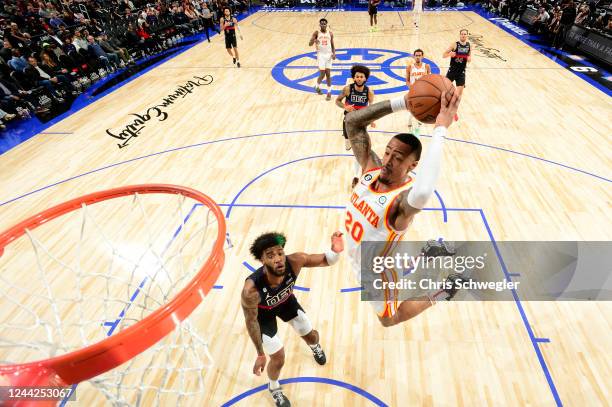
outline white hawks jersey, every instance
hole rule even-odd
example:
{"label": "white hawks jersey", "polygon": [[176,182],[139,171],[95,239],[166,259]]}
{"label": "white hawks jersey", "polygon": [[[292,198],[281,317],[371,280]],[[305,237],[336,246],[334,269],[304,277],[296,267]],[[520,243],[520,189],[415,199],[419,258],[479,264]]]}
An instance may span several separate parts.
{"label": "white hawks jersey", "polygon": [[331,38],[331,31],[327,30],[326,32],[317,31],[317,41],[318,39],[317,48],[317,52],[320,54],[327,54],[332,55]]}
{"label": "white hawks jersey", "polygon": [[421,63],[421,67],[419,68],[414,64],[411,65],[410,71],[409,76],[410,74],[410,82],[409,80],[410,85],[414,84],[414,82],[427,74],[426,68],[426,64],[425,63]]}

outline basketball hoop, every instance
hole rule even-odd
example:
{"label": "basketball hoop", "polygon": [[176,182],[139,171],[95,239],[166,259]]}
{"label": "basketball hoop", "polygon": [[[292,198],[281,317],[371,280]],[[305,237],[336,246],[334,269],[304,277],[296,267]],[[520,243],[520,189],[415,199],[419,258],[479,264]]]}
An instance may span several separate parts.
{"label": "basketball hoop", "polygon": [[[203,368],[201,358],[210,358],[206,343],[185,320],[203,300],[220,274],[224,263],[225,222],[221,210],[211,198],[193,189],[173,185],[152,184],[121,187],[79,197],[36,214],[0,234],[0,309],[12,310],[8,316],[0,314],[0,384],[12,386],[68,386],[91,379],[110,401],[133,404],[141,403],[153,386],[141,382],[144,376],[156,374],[156,381],[164,381],[170,369],[175,376],[195,372],[199,377]],[[130,401],[116,389],[125,385],[136,392],[136,401]],[[191,358],[195,363],[187,368],[174,366],[177,351],[181,360]],[[150,359],[137,362],[133,358],[152,347]],[[136,371],[143,375],[130,384],[124,378]],[[180,389],[174,395],[180,399],[191,392]],[[116,368],[129,361],[127,373]],[[112,370],[109,380],[97,377]],[[49,225],[57,223],[57,232]],[[33,250],[25,250],[28,242]],[[24,257],[35,262],[29,265]],[[163,374],[154,373],[158,367]],[[153,396],[161,403],[159,394]]]}

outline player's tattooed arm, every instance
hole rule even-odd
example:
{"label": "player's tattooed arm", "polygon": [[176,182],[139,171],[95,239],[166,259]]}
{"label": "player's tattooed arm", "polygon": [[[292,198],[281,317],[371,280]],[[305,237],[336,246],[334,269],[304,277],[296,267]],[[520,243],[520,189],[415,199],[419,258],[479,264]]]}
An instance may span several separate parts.
{"label": "player's tattooed arm", "polygon": [[264,355],[261,333],[257,317],[258,315],[258,309],[257,307],[260,301],[260,296],[252,280],[246,280],[241,296],[241,303],[245,319],[247,330],[259,356]]}
{"label": "player's tattooed arm", "polygon": [[365,108],[348,113],[345,120],[348,137],[351,143],[353,153],[364,171],[381,166],[381,160],[372,150],[370,137],[366,129],[372,122],[392,113],[391,105],[390,101],[386,100],[378,103],[372,104]]}
{"label": "player's tattooed arm", "polygon": [[335,101],[336,105],[344,110],[345,110],[345,106],[343,102],[344,98],[348,96],[349,90],[349,86],[345,86],[342,91],[338,96]]}

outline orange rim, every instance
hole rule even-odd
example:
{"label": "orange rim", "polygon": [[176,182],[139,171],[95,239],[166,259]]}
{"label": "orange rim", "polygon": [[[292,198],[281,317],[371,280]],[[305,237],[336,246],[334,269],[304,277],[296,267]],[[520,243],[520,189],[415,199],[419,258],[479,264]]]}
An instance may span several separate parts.
{"label": "orange rim", "polygon": [[24,234],[26,229],[32,230],[40,225],[65,214],[80,208],[82,204],[90,205],[95,203],[136,193],[143,194],[178,194],[194,199],[207,207],[216,217],[218,224],[218,232],[211,254],[193,279],[168,303],[139,322],[99,342],[79,350],[57,357],[22,364],[0,365],[0,374],[10,381],[28,385],[27,381],[39,381],[41,376],[45,376],[55,384],[71,385],[92,378],[120,365],[152,346],[176,328],[175,319],[182,321],[201,303],[204,297],[211,289],[221,272],[225,258],[223,247],[225,240],[226,228],[224,216],[218,205],[209,197],[196,190],[181,186],[165,184],[145,184],[128,186],[98,192],[76,198],[41,212],[19,223],[0,234],[0,257],[7,245]]}

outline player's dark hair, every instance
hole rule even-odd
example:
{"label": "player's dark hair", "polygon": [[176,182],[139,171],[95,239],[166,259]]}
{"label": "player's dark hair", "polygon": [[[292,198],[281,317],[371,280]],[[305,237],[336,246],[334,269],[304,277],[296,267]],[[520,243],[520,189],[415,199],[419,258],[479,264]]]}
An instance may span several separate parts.
{"label": "player's dark hair", "polygon": [[329,21],[325,18],[321,18],[319,21],[320,23],[324,21],[327,23]]}
{"label": "player's dark hair", "polygon": [[269,248],[276,246],[280,246],[284,248],[286,241],[286,237],[282,233],[274,232],[270,232],[261,235],[256,238],[250,247],[250,253],[255,259],[260,260],[262,256],[264,251]]}
{"label": "player's dark hair", "polygon": [[416,49],[413,53],[414,56],[417,52],[419,52],[423,55],[424,55],[424,51],[423,50],[419,48],[420,49]]}
{"label": "player's dark hair", "polygon": [[410,133],[399,133],[393,137],[397,139],[403,143],[408,145],[412,148],[410,154],[414,154],[417,160],[421,159],[420,158],[422,149],[422,145],[419,139],[414,135]]}
{"label": "player's dark hair", "polygon": [[461,29],[460,31],[460,35],[464,30],[466,33],[467,34],[470,32],[466,29]]}
{"label": "player's dark hair", "polygon": [[351,77],[354,79],[357,73],[363,73],[367,81],[370,75],[370,69],[367,67],[363,65],[355,65],[351,67]]}

